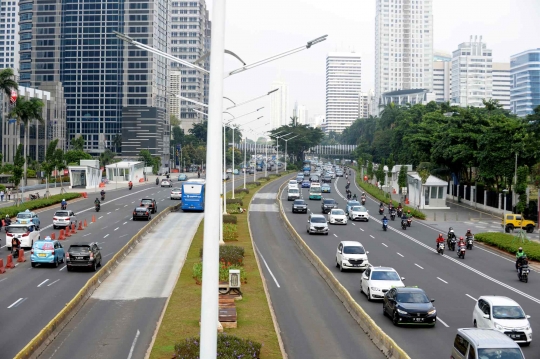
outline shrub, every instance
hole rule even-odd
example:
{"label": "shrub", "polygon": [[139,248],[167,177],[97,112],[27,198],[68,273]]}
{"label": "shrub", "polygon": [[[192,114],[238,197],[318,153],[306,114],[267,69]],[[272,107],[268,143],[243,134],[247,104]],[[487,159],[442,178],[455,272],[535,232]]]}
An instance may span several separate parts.
{"label": "shrub", "polygon": [[234,193],[237,194],[246,193],[244,194],[249,194],[249,189],[245,188],[247,189],[240,188],[242,189],[235,189]]}
{"label": "shrub", "polygon": [[18,206],[14,206],[4,207],[0,209],[0,218],[4,218],[6,214],[11,217],[15,217],[19,212],[24,212],[26,209],[33,210],[49,206],[60,203],[64,197],[67,201],[68,200],[81,197],[83,195],[80,193],[65,193],[52,196],[48,198],[44,198],[36,200],[24,202]]}
{"label": "shrub", "polygon": [[202,284],[202,263],[200,262],[196,263],[195,263],[192,270],[193,270],[193,277],[198,285]]}
{"label": "shrub", "polygon": [[0,184],[0,190],[1,190],[5,192],[6,191],[6,187],[5,186]]}
{"label": "shrub", "polygon": [[269,181],[270,179],[270,177],[259,177],[259,180],[264,181]]}
{"label": "shrub", "polygon": [[[220,262],[224,262],[230,265],[242,265],[244,256],[244,248],[239,246],[229,245],[221,245],[219,252],[219,258]],[[200,252],[200,257],[203,258],[203,250],[201,247]]]}
{"label": "shrub", "polygon": [[227,213],[234,215],[242,213],[241,212],[238,204],[229,204],[227,201],[227,209],[226,207]]}
{"label": "shrub", "polygon": [[30,178],[34,178],[38,177],[36,175],[36,171],[32,169],[27,169],[27,177]]}
{"label": "shrub", "polygon": [[228,223],[233,224],[237,224],[237,217],[234,215],[223,215],[223,223],[226,224]]}
{"label": "shrub", "polygon": [[257,187],[261,185],[261,182],[257,181],[249,181],[251,182],[247,182],[246,185],[247,186],[255,186]]}
{"label": "shrub", "polygon": [[[218,334],[217,349],[217,359],[242,358],[260,358],[261,344],[250,340],[239,338],[235,336],[224,334]],[[173,359],[199,359],[200,342],[200,338],[198,337],[185,338],[182,342],[175,345],[175,353]]]}
{"label": "shrub", "polygon": [[[236,265],[228,265],[224,262],[220,262],[219,271],[219,281],[228,281],[229,275],[229,269],[236,269],[240,270],[240,277],[241,283],[246,284],[247,282],[247,277],[245,272],[242,266]],[[193,265],[193,278],[198,285],[202,284],[202,278],[203,264],[204,263],[200,262]]]}
{"label": "shrub", "polygon": [[234,198],[236,199],[227,199],[227,205],[232,204],[240,204],[238,205],[243,206],[243,202],[242,199],[238,199]]}
{"label": "shrub", "polygon": [[479,233],[475,235],[475,240],[494,246],[513,255],[516,253],[519,247],[522,247],[524,251],[527,255],[529,259],[540,261],[540,243],[535,242],[531,241],[526,241],[522,242],[513,235],[504,233],[494,233],[490,232],[488,233]]}
{"label": "shrub", "polygon": [[237,225],[233,224],[223,224],[223,240],[226,242],[233,241],[237,241],[238,239],[238,232]]}

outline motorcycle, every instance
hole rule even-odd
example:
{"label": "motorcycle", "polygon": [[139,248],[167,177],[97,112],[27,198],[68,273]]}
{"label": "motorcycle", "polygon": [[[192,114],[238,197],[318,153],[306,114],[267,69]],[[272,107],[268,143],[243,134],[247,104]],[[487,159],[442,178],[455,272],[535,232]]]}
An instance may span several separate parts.
{"label": "motorcycle", "polygon": [[365,205],[366,201],[366,199],[364,198],[362,198],[361,203],[363,206]]}
{"label": "motorcycle", "polygon": [[445,246],[443,242],[442,242],[438,244],[438,246],[437,250],[438,254],[443,255],[444,255],[444,252]]}
{"label": "motorcycle", "polygon": [[451,251],[455,251],[456,242],[456,238],[454,237],[452,237],[448,239],[448,246]]}
{"label": "motorcycle", "polygon": [[129,184],[129,190],[131,190],[133,186],[132,184]]}
{"label": "motorcycle", "polygon": [[472,250],[473,248],[474,237],[467,237],[466,240],[466,246],[468,250]]}
{"label": "motorcycle", "polygon": [[388,223],[388,219],[384,219],[382,222],[382,227],[384,231],[387,231]]}
{"label": "motorcycle", "polygon": [[407,220],[403,219],[401,221],[401,226],[403,230],[406,230],[407,228]]}
{"label": "motorcycle", "polygon": [[461,245],[458,249],[457,252],[458,258],[464,259],[465,257],[466,247],[465,245]]}
{"label": "motorcycle", "polygon": [[384,208],[382,205],[379,209],[379,213],[381,216],[384,212]]}
{"label": "motorcycle", "polygon": [[30,194],[29,196],[31,200],[41,199],[40,198],[40,197],[39,193],[34,194],[36,195]]}
{"label": "motorcycle", "polygon": [[14,259],[19,257],[19,254],[20,246],[15,247],[14,245],[12,248],[12,256]]}
{"label": "motorcycle", "polygon": [[67,208],[67,204],[61,204],[61,210],[66,210]]}
{"label": "motorcycle", "polygon": [[391,215],[391,220],[394,221],[396,216],[396,211],[393,209],[391,212],[390,217]]}
{"label": "motorcycle", "polygon": [[518,279],[523,282],[527,283],[528,281],[528,276],[530,271],[528,265],[529,264],[526,264],[521,266],[521,274],[518,268]]}
{"label": "motorcycle", "polygon": [[398,217],[402,217],[403,213],[403,210],[402,209],[398,209],[397,211],[397,215]]}
{"label": "motorcycle", "polygon": [[105,195],[101,195],[101,201],[104,201],[105,199]]}
{"label": "motorcycle", "polygon": [[409,217],[407,220],[407,226],[410,227],[411,227],[412,221],[411,217],[410,219]]}
{"label": "motorcycle", "polygon": [[100,204],[96,203],[95,206],[95,211],[98,212],[100,211]]}
{"label": "motorcycle", "polygon": [[448,233],[448,235],[447,242],[450,247],[450,243],[453,238],[455,243],[456,238],[455,234],[453,230],[450,230]]}

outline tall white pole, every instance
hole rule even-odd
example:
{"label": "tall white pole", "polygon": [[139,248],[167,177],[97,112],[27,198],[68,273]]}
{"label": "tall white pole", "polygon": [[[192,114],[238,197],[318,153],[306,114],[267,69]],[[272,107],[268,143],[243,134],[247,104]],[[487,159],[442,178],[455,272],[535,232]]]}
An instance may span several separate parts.
{"label": "tall white pole", "polygon": [[279,138],[281,137],[276,137],[276,174],[278,174],[278,170],[279,166],[278,167],[279,159]]}
{"label": "tall white pole", "polygon": [[265,139],[265,157],[266,155],[265,164],[265,177],[269,176],[268,175],[267,170],[268,165],[267,167],[268,150],[267,136]]}
{"label": "tall white pole", "polygon": [[235,149],[234,130],[234,125],[232,128],[232,199],[235,199],[234,187],[235,185],[235,162],[234,155]]}
{"label": "tall white pole", "polygon": [[288,140],[285,140],[286,144],[285,149],[284,159],[285,157],[285,163],[284,168],[286,172],[287,168],[287,148]]}
{"label": "tall white pole", "polygon": [[205,213],[203,245],[203,260],[204,264],[202,278],[200,355],[200,359],[213,359],[217,357],[218,297],[219,275],[219,234],[220,224],[215,221],[222,221],[222,217],[219,212],[219,205],[215,205],[220,196],[221,176],[220,170],[221,147],[219,141],[221,140],[220,131],[222,127],[224,55],[225,20],[226,0],[213,0],[212,29],[211,57],[210,68],[211,68],[210,81],[207,141],[207,159]]}
{"label": "tall white pole", "polygon": [[[255,163],[254,174],[253,181],[256,182],[257,163],[257,140],[255,143],[255,148],[254,155]],[[540,194],[540,191],[539,192]]]}
{"label": "tall white pole", "polygon": [[223,170],[221,176],[222,176],[223,186],[223,212],[221,213],[226,214],[226,209],[226,146],[225,148],[226,142],[226,125],[223,125]]}
{"label": "tall white pole", "polygon": [[246,157],[247,149],[247,137],[246,135],[244,142],[244,184],[243,188],[246,189],[246,185],[247,167],[247,155]]}

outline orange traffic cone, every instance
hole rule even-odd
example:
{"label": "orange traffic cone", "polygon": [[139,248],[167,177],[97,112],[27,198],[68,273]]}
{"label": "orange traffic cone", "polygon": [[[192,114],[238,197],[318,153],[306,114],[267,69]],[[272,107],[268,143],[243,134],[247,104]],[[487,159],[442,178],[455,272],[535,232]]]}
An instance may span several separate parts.
{"label": "orange traffic cone", "polygon": [[95,215],[92,215],[92,222],[95,223],[96,222]]}
{"label": "orange traffic cone", "polygon": [[81,221],[79,221],[79,225],[78,230],[83,230],[83,222]]}
{"label": "orange traffic cone", "polygon": [[65,238],[67,238],[71,236],[69,227],[70,226],[66,227],[65,234]]}
{"label": "orange traffic cone", "polygon": [[18,257],[17,262],[26,262],[25,255],[24,255],[25,253],[23,249],[21,249],[20,248]]}
{"label": "orange traffic cone", "polygon": [[56,238],[55,234],[53,231],[50,236],[51,238],[51,239],[55,240]]}
{"label": "orange traffic cone", "polygon": [[4,266],[3,261],[4,260],[0,258],[0,274],[2,274],[6,272]]}
{"label": "orange traffic cone", "polygon": [[64,231],[64,229],[61,229],[59,233],[59,238],[57,239],[61,240],[65,240]]}
{"label": "orange traffic cone", "polygon": [[87,222],[88,221],[84,220],[84,227],[85,227],[89,226],[87,224]]}
{"label": "orange traffic cone", "polygon": [[5,267],[6,268],[15,268],[15,266],[13,262],[13,258],[12,254],[9,254],[7,257],[7,263]]}
{"label": "orange traffic cone", "polygon": [[71,227],[71,234],[75,234],[76,233],[76,229],[75,224],[72,224]]}

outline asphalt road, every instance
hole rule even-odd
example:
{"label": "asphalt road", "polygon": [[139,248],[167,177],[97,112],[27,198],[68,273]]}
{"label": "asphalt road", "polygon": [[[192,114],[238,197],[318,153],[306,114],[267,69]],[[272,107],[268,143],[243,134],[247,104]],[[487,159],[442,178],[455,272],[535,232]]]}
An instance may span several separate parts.
{"label": "asphalt road", "polygon": [[[350,222],[346,225],[331,225],[329,236],[309,235],[306,232],[307,215],[303,214],[291,214],[291,202],[287,202],[286,195],[283,201],[287,216],[297,231],[358,302],[383,330],[391,336],[412,358],[419,359],[443,358],[450,355],[453,341],[457,328],[472,326],[472,314],[476,299],[482,295],[502,295],[516,300],[531,317],[530,321],[534,333],[540,333],[540,289],[537,272],[532,273],[528,284],[519,282],[515,271],[513,258],[479,246],[467,252],[464,260],[458,259],[455,252],[446,251],[443,258],[435,252],[435,240],[440,230],[417,221],[413,221],[412,227],[404,231],[400,229],[398,220],[389,223],[389,232],[382,231],[381,217],[378,213],[378,203],[370,198],[366,204],[372,218],[367,222]],[[439,320],[435,328],[394,327],[389,318],[383,316],[381,302],[370,303],[360,291],[360,272],[339,272],[335,265],[336,248],[341,240],[355,240],[361,242],[369,252],[369,260],[372,265],[394,267],[405,279],[404,284],[418,286],[424,289],[430,298],[434,298]],[[337,178],[332,185],[332,193],[324,196],[338,200],[339,208],[345,208],[347,202],[339,194],[345,192],[345,179]],[[534,343],[529,347],[524,347],[523,351],[528,358],[539,358],[538,351]],[[309,209],[315,213],[321,213],[320,201],[308,200]],[[352,185],[351,191],[359,195],[362,191]],[[302,193],[304,198],[308,198],[308,189],[303,189]],[[279,219],[270,224],[275,227],[279,225]]]}
{"label": "asphalt road", "polygon": [[[27,262],[18,264],[16,268],[8,270],[0,276],[0,317],[3,323],[10,323],[0,327],[0,359],[11,358],[23,348],[75,295],[94,273],[85,271],[67,272],[63,264],[57,268],[40,265],[33,269],[30,264],[30,251],[26,251]],[[148,222],[142,221],[131,222],[133,209],[143,197],[152,197],[156,199],[158,212],[170,205],[179,203],[169,199],[169,188],[162,188],[153,184],[135,186],[130,192],[127,188],[108,192],[99,212],[94,211],[93,201],[96,197],[91,191],[87,199],[68,202],[68,209],[74,210],[80,220],[87,219],[88,227],[62,242],[66,251],[71,243],[97,241],[102,248],[103,265],[135,234]],[[41,222],[41,238],[53,232],[52,225],[52,216],[59,207],[38,211]],[[5,247],[5,232],[1,233],[0,249]],[[236,186],[243,185],[243,178],[236,180]],[[4,250],[2,256],[5,262],[8,252]],[[96,222],[91,224],[92,215],[96,215]],[[230,180],[227,184],[227,190],[233,187]]]}
{"label": "asphalt road", "polygon": [[276,203],[278,188],[284,182],[280,180],[265,186],[253,199],[249,212],[252,234],[261,263],[287,354],[291,358],[297,359],[328,358],[365,358],[376,359],[384,357],[345,309],[339,300],[293,241],[281,220]]}

